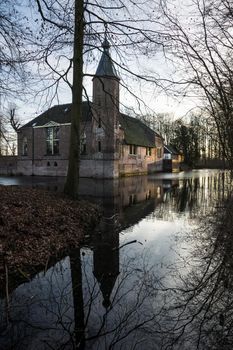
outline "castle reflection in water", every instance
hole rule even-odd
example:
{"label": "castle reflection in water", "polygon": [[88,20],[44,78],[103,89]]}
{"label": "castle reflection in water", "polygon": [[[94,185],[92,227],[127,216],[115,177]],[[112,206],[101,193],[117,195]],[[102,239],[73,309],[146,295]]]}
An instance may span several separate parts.
{"label": "castle reflection in water", "polygon": [[108,306],[111,304],[110,297],[114,284],[119,273],[119,233],[128,228],[133,226],[149,215],[155,216],[157,219],[169,221],[175,220],[178,215],[182,215],[189,220],[196,219],[206,215],[215,209],[213,205],[228,197],[230,190],[230,185],[229,174],[225,172],[203,172],[188,172],[188,176],[180,177],[175,176],[170,178],[156,178],[152,176],[128,177],[116,180],[102,180],[82,179],[80,186],[80,196],[95,202],[101,207],[103,215],[102,219],[91,239],[90,245],[93,251],[93,272],[96,279],[98,280],[103,297],[103,305]]}

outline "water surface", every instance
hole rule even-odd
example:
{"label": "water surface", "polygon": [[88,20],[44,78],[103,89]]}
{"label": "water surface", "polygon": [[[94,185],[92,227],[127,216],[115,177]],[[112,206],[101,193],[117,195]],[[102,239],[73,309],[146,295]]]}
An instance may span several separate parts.
{"label": "water surface", "polygon": [[[80,195],[99,204],[103,211],[103,218],[94,232],[89,235],[85,246],[70,251],[69,255],[58,261],[52,259],[44,271],[34,271],[26,284],[16,278],[9,291],[10,295],[6,298],[6,286],[0,287],[0,349],[101,349],[231,349],[232,331],[230,323],[230,316],[226,316],[226,305],[229,313],[232,300],[229,285],[225,288],[228,269],[220,263],[224,260],[225,249],[213,249],[216,240],[206,223],[230,192],[229,173],[216,170],[201,170],[172,174],[157,174],[153,176],[132,177],[114,180],[81,179]],[[38,186],[53,190],[62,190],[64,179],[29,177],[0,177],[0,184],[7,185]]]}

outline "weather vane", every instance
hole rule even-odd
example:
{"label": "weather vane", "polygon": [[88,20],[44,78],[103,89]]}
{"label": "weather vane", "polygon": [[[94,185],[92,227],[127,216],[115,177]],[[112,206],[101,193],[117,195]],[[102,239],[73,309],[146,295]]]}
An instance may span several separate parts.
{"label": "weather vane", "polygon": [[105,39],[107,39],[107,36],[108,26],[107,22],[104,23],[105,31]]}

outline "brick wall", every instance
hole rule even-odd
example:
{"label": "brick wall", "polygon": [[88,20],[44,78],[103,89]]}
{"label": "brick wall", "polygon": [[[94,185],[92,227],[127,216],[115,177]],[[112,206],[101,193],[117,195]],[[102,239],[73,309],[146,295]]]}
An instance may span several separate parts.
{"label": "brick wall", "polygon": [[17,171],[17,156],[0,156],[0,175],[16,175]]}

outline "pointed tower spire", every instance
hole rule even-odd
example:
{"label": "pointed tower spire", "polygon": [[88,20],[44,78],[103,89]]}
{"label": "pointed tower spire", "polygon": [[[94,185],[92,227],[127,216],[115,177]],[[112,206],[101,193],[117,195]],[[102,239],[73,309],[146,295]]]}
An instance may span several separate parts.
{"label": "pointed tower spire", "polygon": [[111,58],[110,51],[109,52],[110,46],[109,42],[107,39],[107,28],[105,32],[105,37],[103,42],[102,44],[103,52],[98,66],[96,72],[95,76],[102,77],[112,77],[119,80],[119,78]]}
{"label": "pointed tower spire", "polygon": [[[100,159],[109,160],[109,165],[102,166],[103,177],[106,177],[106,171],[113,172],[115,178],[118,170],[115,159],[118,159],[117,137],[119,130],[119,104],[120,84],[120,80],[114,66],[110,53],[110,46],[105,32],[105,37],[102,46],[102,55],[97,68],[96,73],[93,78],[93,109],[95,109],[96,116],[93,118],[99,123],[94,122],[94,127],[96,127],[96,133],[97,137],[94,150],[98,153],[102,154]],[[99,131],[100,125],[102,128],[101,134]]]}

